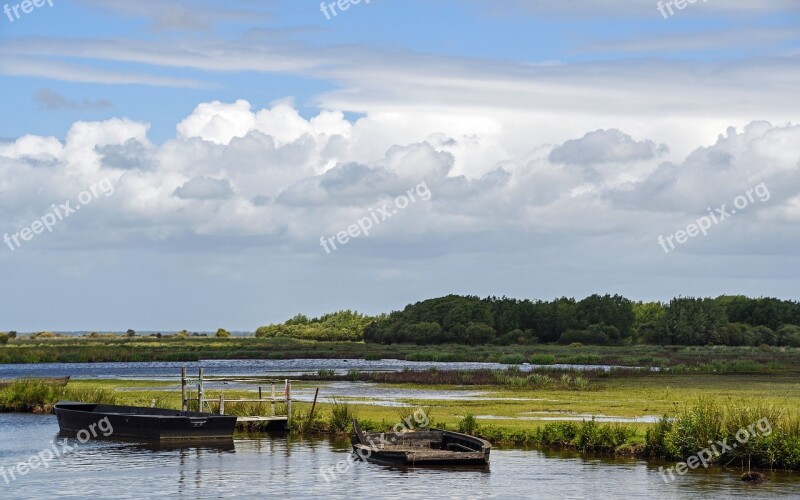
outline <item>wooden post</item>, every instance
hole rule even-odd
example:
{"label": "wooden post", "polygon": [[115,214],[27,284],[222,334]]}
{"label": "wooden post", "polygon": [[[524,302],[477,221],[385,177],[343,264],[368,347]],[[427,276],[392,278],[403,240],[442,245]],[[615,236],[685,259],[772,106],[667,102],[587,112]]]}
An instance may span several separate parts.
{"label": "wooden post", "polygon": [[319,388],[316,388],[315,395],[313,401],[311,410],[309,416],[309,423],[311,423],[316,404],[319,391]]}
{"label": "wooden post", "polygon": [[220,394],[219,399],[219,414],[221,415],[225,415],[225,403],[224,394]]}
{"label": "wooden post", "polygon": [[198,393],[198,412],[203,412],[204,398],[203,381],[204,371],[203,367],[199,369]]}
{"label": "wooden post", "polygon": [[275,406],[276,402],[275,383],[271,383],[271,416],[275,416]]}
{"label": "wooden post", "polygon": [[285,379],[285,397],[287,409],[287,417],[288,415],[291,419],[291,394],[290,383],[288,379]]}
{"label": "wooden post", "polygon": [[261,403],[262,397],[262,387],[260,386],[259,385],[258,390],[259,398],[258,396],[259,401],[258,406],[259,411],[259,415],[261,415],[263,414],[262,405],[262,401]]}
{"label": "wooden post", "polygon": [[182,404],[182,411],[184,412],[188,411],[187,390],[187,368],[183,366],[181,373],[181,382]]}

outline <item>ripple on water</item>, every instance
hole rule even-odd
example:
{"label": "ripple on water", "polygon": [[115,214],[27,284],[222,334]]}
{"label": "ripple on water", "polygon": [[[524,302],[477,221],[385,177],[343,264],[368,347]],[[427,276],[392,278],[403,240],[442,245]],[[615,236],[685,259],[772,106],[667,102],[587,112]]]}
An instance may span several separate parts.
{"label": "ripple on water", "polygon": [[[218,446],[160,447],[108,441],[86,443],[69,456],[53,461],[47,469],[34,470],[6,486],[0,478],[0,497],[30,499],[73,498],[211,498],[254,497],[342,499],[396,497],[407,499],[484,498],[706,498],[773,498],[797,495],[800,485],[798,475],[772,473],[770,483],[762,485],[743,485],[735,471],[693,471],[670,484],[664,484],[655,466],[633,459],[582,458],[576,454],[500,449],[492,450],[492,463],[488,470],[399,470],[372,464],[354,463],[348,471],[327,482],[319,472],[320,468],[333,466],[350,456],[348,441],[307,440],[268,437],[238,439]],[[0,415],[0,466],[9,467],[48,447],[58,434],[54,416]]]}

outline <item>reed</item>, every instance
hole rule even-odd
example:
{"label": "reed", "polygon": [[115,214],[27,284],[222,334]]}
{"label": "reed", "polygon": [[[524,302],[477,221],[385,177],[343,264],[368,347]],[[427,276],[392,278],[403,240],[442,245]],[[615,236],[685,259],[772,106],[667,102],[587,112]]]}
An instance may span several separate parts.
{"label": "reed", "polygon": [[[711,448],[711,444],[723,441],[737,445],[733,449],[711,456],[710,463],[726,465],[736,465],[745,468],[800,470],[800,411],[796,408],[786,408],[764,403],[700,400],[686,408],[674,418],[665,417],[647,432],[645,452],[650,456],[670,460],[683,461],[703,450]],[[749,437],[745,440],[737,440],[737,432],[743,439],[746,432]]]}
{"label": "reed", "polygon": [[346,402],[341,402],[334,398],[329,421],[329,432],[335,434],[346,434],[350,432],[355,415],[350,405]]}

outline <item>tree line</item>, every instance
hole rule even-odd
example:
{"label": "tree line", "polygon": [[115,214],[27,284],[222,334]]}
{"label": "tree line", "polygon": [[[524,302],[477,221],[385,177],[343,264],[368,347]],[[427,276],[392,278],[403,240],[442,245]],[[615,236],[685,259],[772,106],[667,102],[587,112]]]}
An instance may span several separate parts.
{"label": "tree line", "polygon": [[632,344],[757,346],[762,344],[800,347],[800,303],[776,298],[750,298],[742,296],[722,296],[715,298],[675,297],[667,303],[655,302],[635,302],[619,295],[595,295],[579,300],[563,297],[549,301],[451,295],[410,304],[403,309],[370,321],[363,329],[363,339],[367,342],[387,344],[406,343],[425,345],[450,343],[475,345],[492,344],[503,345],[545,343],[608,345]]}

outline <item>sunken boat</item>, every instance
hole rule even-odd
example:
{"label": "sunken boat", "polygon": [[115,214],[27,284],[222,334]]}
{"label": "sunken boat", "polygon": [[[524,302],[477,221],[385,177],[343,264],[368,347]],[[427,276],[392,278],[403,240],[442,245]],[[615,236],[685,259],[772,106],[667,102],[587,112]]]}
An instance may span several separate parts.
{"label": "sunken boat", "polygon": [[352,439],[353,451],[363,460],[377,464],[418,467],[455,466],[485,466],[489,464],[492,444],[487,441],[470,435],[438,429],[385,433],[364,432],[354,419],[354,435]]}
{"label": "sunken boat", "polygon": [[111,428],[111,432],[101,434],[103,438],[155,441],[170,441],[232,439],[237,417],[167,409],[82,403],[62,401],[57,403],[54,408],[61,433],[73,434],[91,430]]}

